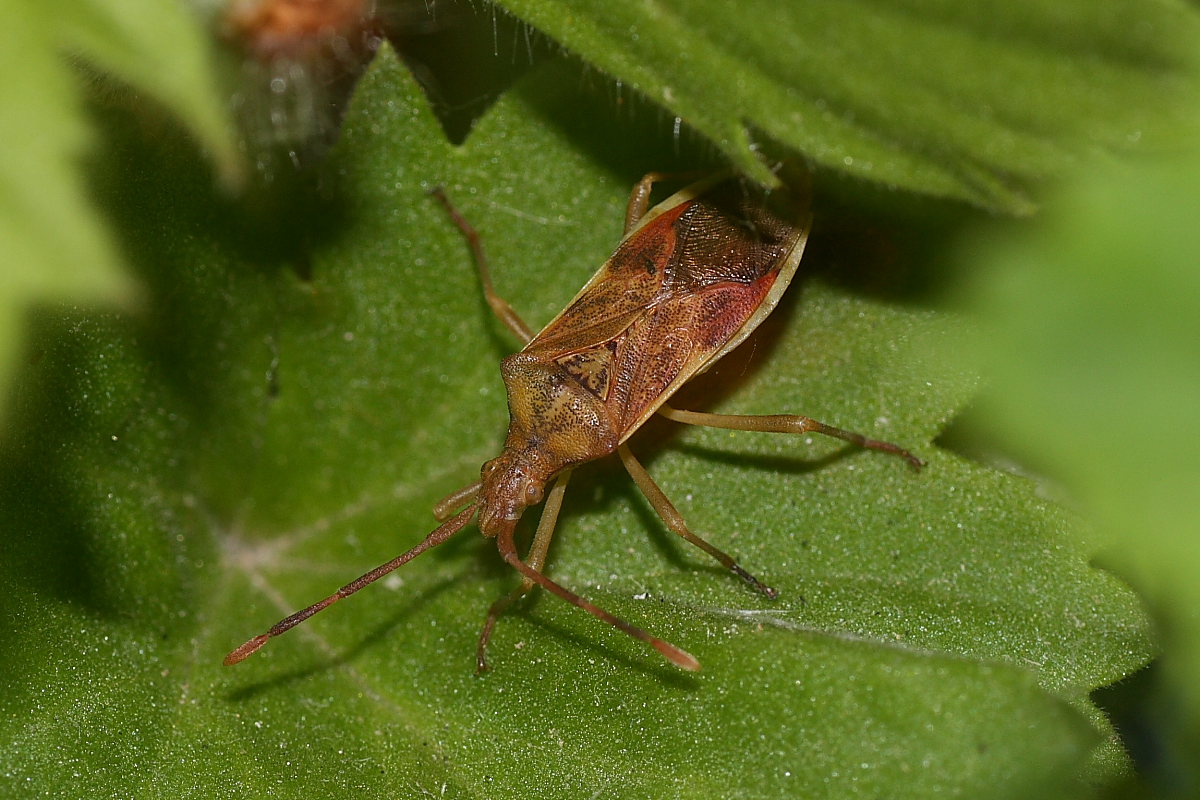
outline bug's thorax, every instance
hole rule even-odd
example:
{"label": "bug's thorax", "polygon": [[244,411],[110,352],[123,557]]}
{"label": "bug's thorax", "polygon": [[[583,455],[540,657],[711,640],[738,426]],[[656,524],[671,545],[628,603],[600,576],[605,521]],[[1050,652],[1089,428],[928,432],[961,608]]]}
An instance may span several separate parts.
{"label": "bug's thorax", "polygon": [[610,454],[619,443],[602,399],[554,359],[545,356],[534,347],[507,357],[502,363],[502,371],[508,395],[510,422],[503,454],[485,464],[481,472],[482,486],[479,497],[479,524],[484,535],[493,536],[505,525],[512,525],[526,507],[541,502],[546,486],[560,471]]}
{"label": "bug's thorax", "polygon": [[546,480],[564,469],[605,456],[615,451],[618,439],[603,400],[554,358],[546,356],[534,346],[503,359],[502,372],[507,391],[510,420],[504,451],[534,474],[544,475]]}

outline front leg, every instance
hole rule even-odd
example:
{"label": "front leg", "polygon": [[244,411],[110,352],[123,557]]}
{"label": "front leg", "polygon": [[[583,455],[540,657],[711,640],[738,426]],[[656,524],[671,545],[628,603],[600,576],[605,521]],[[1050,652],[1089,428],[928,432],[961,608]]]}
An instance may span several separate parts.
{"label": "front leg", "polygon": [[[561,473],[555,481],[546,499],[538,526],[526,560],[529,567],[536,571],[541,572],[554,533],[571,472],[568,470]],[[521,584],[511,592],[494,602],[489,609],[477,643],[477,675],[490,669],[486,657],[486,652],[496,622],[508,607],[525,595],[535,586],[534,581],[522,575]]]}
{"label": "front leg", "polygon": [[678,173],[651,172],[644,175],[632,189],[628,200],[624,231],[627,235],[645,214],[649,207],[649,200],[654,184],[667,180],[690,181],[707,174],[698,170]]}
{"label": "front leg", "polygon": [[533,339],[533,332],[507,301],[496,293],[491,277],[487,259],[482,246],[480,235],[450,201],[441,187],[436,187],[429,192],[445,207],[452,220],[466,238],[476,264],[486,301],[497,318],[525,345]]}

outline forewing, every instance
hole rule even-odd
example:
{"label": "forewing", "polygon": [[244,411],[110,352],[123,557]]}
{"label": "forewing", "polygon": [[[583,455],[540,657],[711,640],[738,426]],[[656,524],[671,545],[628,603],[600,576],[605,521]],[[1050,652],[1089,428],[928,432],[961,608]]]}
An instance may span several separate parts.
{"label": "forewing", "polygon": [[618,346],[613,386],[609,400],[611,412],[622,442],[635,432],[675,391],[706,366],[715,352],[741,329],[774,283],[775,275],[769,275],[751,284],[722,283],[678,297],[651,310],[632,325]]}
{"label": "forewing", "polygon": [[693,184],[652,209],[566,309],[530,342],[527,348],[557,362],[567,375],[585,387],[602,402],[622,442],[685,382],[731,349],[765,318],[794,274],[808,229],[807,192],[802,190],[800,203],[785,193],[776,193],[769,204],[762,195],[730,177]]}
{"label": "forewing", "polygon": [[666,274],[664,270],[677,246],[677,226],[680,216],[687,211],[688,203],[679,203],[625,238],[614,253],[566,308],[531,341],[526,349],[541,348],[569,351],[606,340],[617,335],[664,298]]}

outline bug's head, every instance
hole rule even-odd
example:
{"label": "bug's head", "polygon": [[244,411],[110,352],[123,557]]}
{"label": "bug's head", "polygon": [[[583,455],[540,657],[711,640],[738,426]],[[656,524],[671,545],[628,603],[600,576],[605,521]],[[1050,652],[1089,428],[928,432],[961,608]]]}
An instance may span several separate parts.
{"label": "bug's head", "polygon": [[510,451],[506,452],[484,464],[481,471],[482,485],[479,497],[479,527],[483,534],[490,537],[495,536],[504,527],[514,525],[526,507],[540,503],[544,495],[545,479]]}

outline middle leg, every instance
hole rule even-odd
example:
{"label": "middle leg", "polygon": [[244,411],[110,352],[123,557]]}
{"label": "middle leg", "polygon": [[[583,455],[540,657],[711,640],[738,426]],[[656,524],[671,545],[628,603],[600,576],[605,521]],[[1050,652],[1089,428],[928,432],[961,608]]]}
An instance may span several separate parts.
{"label": "middle leg", "polygon": [[681,515],[644,468],[625,445],[621,445],[617,450],[626,469],[644,495],[669,529],[682,538],[703,550],[757,591],[769,598],[775,599],[778,595],[776,590],[764,584],[744,569],[730,556],[690,531]]}

